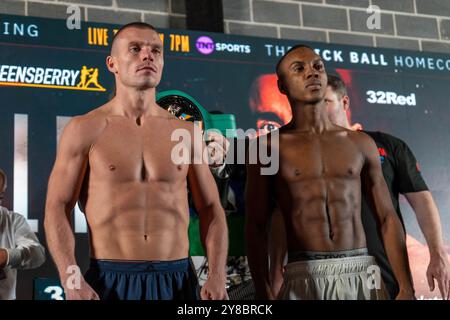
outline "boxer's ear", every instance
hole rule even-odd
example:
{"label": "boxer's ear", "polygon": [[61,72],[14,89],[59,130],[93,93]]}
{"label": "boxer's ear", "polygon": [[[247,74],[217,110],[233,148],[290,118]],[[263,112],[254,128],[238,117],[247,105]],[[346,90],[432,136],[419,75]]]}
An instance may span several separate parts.
{"label": "boxer's ear", "polygon": [[281,93],[285,95],[286,95],[286,91],[285,87],[280,79],[278,79],[277,82],[278,88]]}
{"label": "boxer's ear", "polygon": [[117,70],[115,60],[113,56],[108,56],[106,59],[106,64],[109,71],[113,73],[117,73]]}

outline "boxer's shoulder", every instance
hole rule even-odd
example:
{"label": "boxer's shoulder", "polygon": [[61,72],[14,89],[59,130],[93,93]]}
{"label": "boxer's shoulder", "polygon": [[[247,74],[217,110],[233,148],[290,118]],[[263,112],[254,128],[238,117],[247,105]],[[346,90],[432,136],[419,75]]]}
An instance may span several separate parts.
{"label": "boxer's shoulder", "polygon": [[96,109],[92,111],[83,115],[73,116],[64,129],[63,138],[71,140],[71,144],[76,145],[82,148],[89,148],[97,138],[103,131],[107,125],[107,120],[106,122],[107,114],[102,110]]}
{"label": "boxer's shoulder", "polygon": [[372,141],[371,137],[362,131],[357,131],[346,129],[344,129],[346,134],[350,140],[351,139],[355,144],[360,145],[365,145],[371,142]]}
{"label": "boxer's shoulder", "polygon": [[196,131],[201,134],[201,129],[192,122],[188,121],[182,120],[176,117],[177,116],[170,115],[170,117],[168,118],[170,125],[173,129],[183,129],[187,130],[192,134]]}
{"label": "boxer's shoulder", "polygon": [[366,133],[362,131],[349,131],[349,136],[354,143],[363,155],[365,157],[372,157],[373,155],[377,153],[377,147],[375,141]]}

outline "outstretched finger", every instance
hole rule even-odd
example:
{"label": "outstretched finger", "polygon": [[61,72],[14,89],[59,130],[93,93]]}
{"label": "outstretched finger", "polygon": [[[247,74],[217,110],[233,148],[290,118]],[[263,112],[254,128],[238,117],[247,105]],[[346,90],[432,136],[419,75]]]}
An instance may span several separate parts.
{"label": "outstretched finger", "polygon": [[441,278],[437,278],[438,286],[440,292],[443,299],[447,296],[447,289],[446,282],[445,280]]}
{"label": "outstretched finger", "polygon": [[447,287],[446,285],[447,289],[447,295],[446,299],[449,300],[450,300],[450,280],[447,281]]}
{"label": "outstretched finger", "polygon": [[435,286],[434,281],[433,274],[432,276],[431,272],[427,272],[426,277],[427,275],[428,286],[429,284],[430,291],[434,291]]}

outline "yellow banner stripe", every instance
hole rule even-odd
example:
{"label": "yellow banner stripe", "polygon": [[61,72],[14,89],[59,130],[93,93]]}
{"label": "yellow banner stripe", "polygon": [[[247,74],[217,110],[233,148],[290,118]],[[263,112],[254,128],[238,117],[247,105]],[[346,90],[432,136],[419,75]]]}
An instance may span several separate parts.
{"label": "yellow banner stripe", "polygon": [[0,86],[9,86],[30,87],[44,88],[61,89],[72,90],[93,91],[98,91],[103,92],[107,90],[104,88],[85,88],[69,86],[60,86],[56,85],[38,84],[21,83],[13,82],[0,82]]}

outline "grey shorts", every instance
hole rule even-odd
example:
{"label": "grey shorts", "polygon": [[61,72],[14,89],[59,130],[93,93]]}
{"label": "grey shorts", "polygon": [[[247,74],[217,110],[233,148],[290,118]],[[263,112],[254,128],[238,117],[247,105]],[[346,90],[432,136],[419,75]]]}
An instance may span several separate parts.
{"label": "grey shorts", "polygon": [[[296,253],[294,255],[290,254],[289,263],[285,266],[284,281],[278,297],[279,299],[288,300],[382,300],[387,298],[385,287],[382,280],[380,270],[376,263],[374,257],[367,255],[366,249],[355,249],[360,251],[353,250],[334,252],[315,252],[309,251],[304,254]],[[339,258],[327,258],[330,254],[339,256]],[[304,257],[326,257],[311,260]],[[294,256],[301,257],[298,261],[292,262]]]}

